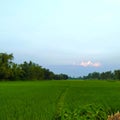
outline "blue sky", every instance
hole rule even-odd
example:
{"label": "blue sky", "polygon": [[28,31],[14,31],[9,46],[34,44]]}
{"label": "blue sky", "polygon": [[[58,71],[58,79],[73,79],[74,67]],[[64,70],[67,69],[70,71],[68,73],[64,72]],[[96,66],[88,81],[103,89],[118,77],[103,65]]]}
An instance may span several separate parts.
{"label": "blue sky", "polygon": [[83,75],[94,70],[99,71],[114,69],[118,69],[120,65],[120,54],[119,56],[120,48],[120,6],[120,0],[1,0],[0,3],[0,51],[2,52],[13,53],[15,58],[14,61],[18,63],[22,63],[23,61],[27,61],[31,60],[36,63],[49,68],[53,71],[59,73],[65,73],[70,75],[75,76]]}

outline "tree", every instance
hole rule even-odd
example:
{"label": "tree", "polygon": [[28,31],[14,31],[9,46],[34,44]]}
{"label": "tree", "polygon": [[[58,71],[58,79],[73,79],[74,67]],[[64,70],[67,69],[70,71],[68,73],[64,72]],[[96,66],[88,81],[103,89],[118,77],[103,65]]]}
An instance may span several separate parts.
{"label": "tree", "polygon": [[21,79],[26,80],[49,80],[54,78],[54,73],[50,71],[49,70],[49,69],[42,68],[42,67],[37,64],[36,64],[31,61],[29,63],[25,61],[24,63],[20,65],[23,72],[23,75]]}
{"label": "tree", "polygon": [[[48,80],[55,79],[55,74],[51,71],[48,69],[43,68],[37,64],[33,63],[32,61],[28,62],[25,61],[25,62],[21,64],[17,64],[13,62],[12,63],[13,58],[13,54],[1,53],[0,54],[0,80],[12,80],[10,81],[15,80]],[[59,76],[58,74],[58,79],[67,79],[68,77],[68,76],[64,74],[60,74]]]}
{"label": "tree", "polygon": [[64,74],[56,74],[54,77],[55,80],[64,80],[68,79],[68,75]]}
{"label": "tree", "polygon": [[110,71],[105,71],[107,72],[102,72],[100,75],[100,79],[109,80],[115,79],[114,78],[113,73]]}
{"label": "tree", "polygon": [[115,70],[114,73],[114,78],[118,80],[120,80],[120,70]]}
{"label": "tree", "polygon": [[24,72],[21,68],[20,65],[13,63],[12,69],[12,73],[10,78],[11,82],[13,80],[20,80],[22,77]]}
{"label": "tree", "polygon": [[84,79],[100,79],[100,73],[98,72],[92,72],[94,73],[90,73],[86,76],[84,76]]}
{"label": "tree", "polygon": [[13,61],[13,54],[1,53],[0,54],[0,79],[5,79],[3,80],[8,79],[11,77],[12,71],[11,69],[13,64],[12,59]]}

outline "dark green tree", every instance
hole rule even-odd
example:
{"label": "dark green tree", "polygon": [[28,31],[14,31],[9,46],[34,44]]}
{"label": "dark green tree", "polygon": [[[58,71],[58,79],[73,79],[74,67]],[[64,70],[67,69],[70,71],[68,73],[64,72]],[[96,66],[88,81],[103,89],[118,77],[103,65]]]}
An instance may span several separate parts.
{"label": "dark green tree", "polygon": [[114,73],[114,77],[116,80],[120,80],[120,70],[115,70]]}
{"label": "dark green tree", "polygon": [[5,80],[10,78],[12,74],[12,69],[11,69],[13,64],[12,59],[13,61],[13,54],[1,53],[0,54],[0,79]]}
{"label": "dark green tree", "polygon": [[48,69],[43,68],[37,64],[33,63],[32,61],[28,62],[25,61],[24,63],[20,64],[20,65],[13,62],[12,61],[14,57],[13,58],[13,54],[1,53],[0,54],[0,80],[25,80],[23,81],[28,80],[45,80],[60,79],[68,79],[68,76],[64,74],[56,75],[51,71]]}

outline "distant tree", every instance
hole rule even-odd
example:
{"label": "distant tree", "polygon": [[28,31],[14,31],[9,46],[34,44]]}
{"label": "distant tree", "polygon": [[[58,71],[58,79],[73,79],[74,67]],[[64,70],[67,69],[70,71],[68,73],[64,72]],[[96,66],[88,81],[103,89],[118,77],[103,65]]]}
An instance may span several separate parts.
{"label": "distant tree", "polygon": [[118,79],[119,78],[118,75],[119,77],[119,72],[118,71],[114,72],[114,74],[110,71],[105,71],[107,72],[101,72],[103,73],[96,72],[90,73],[86,76],[83,76],[83,79],[94,79],[107,80],[113,80],[116,75]]}
{"label": "distant tree", "polygon": [[111,71],[107,71],[106,73],[105,71],[106,77],[106,79],[111,80],[109,79],[113,79],[113,73]]}
{"label": "distant tree", "polygon": [[106,76],[105,72],[102,72],[100,75],[100,79],[105,80],[106,78]]}
{"label": "distant tree", "polygon": [[68,75],[64,74],[56,74],[54,77],[55,80],[67,80],[69,78]]}
{"label": "distant tree", "polygon": [[12,69],[11,67],[12,73],[10,78],[11,82],[13,80],[20,80],[22,77],[24,72],[21,68],[20,65],[13,63]]}
{"label": "distant tree", "polygon": [[88,75],[83,77],[83,79],[100,79],[100,73],[98,72],[92,72],[94,73],[89,73]]}
{"label": "distant tree", "polygon": [[5,80],[10,78],[12,74],[12,69],[11,69],[13,64],[12,59],[13,61],[13,54],[1,53],[0,54],[0,79],[4,79]]}
{"label": "distant tree", "polygon": [[54,78],[54,73],[50,71],[49,70],[49,69],[42,68],[42,67],[37,64],[36,64],[31,61],[29,63],[25,61],[24,63],[20,65],[23,72],[23,74],[22,79],[25,80],[49,80]]}
{"label": "distant tree", "polygon": [[65,80],[68,79],[68,75],[64,74],[60,74],[61,79]]}
{"label": "distant tree", "polygon": [[120,70],[115,70],[114,73],[114,77],[116,80],[120,80]]}
{"label": "distant tree", "polygon": [[53,72],[48,69],[43,68],[37,64],[33,63],[32,61],[28,62],[25,61],[25,62],[21,64],[17,64],[13,62],[12,61],[14,57],[13,58],[13,54],[1,53],[0,54],[0,80],[11,80],[9,81],[16,80],[25,80],[23,81],[28,80],[45,80],[60,79],[68,79],[68,76],[64,74],[57,75],[53,73]]}
{"label": "distant tree", "polygon": [[42,79],[42,75],[43,77],[42,73],[43,74],[41,66],[40,66],[36,64],[31,61],[29,63],[25,61],[24,63],[20,65],[22,72],[23,70],[22,78],[20,79],[27,80],[35,80]]}
{"label": "distant tree", "polygon": [[102,72],[100,75],[100,79],[109,80],[114,79],[114,76],[112,72],[110,71],[105,71],[107,72]]}
{"label": "distant tree", "polygon": [[44,78],[46,80],[52,79],[51,78],[51,71],[50,73],[49,69],[47,69],[43,68]]}

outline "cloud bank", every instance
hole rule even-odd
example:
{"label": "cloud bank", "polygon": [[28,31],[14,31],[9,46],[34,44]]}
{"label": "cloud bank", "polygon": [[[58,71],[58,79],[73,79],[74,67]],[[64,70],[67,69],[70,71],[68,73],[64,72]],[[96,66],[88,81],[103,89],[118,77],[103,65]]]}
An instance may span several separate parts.
{"label": "cloud bank", "polygon": [[98,62],[96,62],[94,63],[90,61],[84,62],[83,60],[80,64],[80,66],[86,67],[89,66],[96,67],[100,67],[102,65]]}
{"label": "cloud bank", "polygon": [[84,67],[90,67],[88,66],[93,67],[100,67],[101,65],[101,63],[97,62],[85,61],[83,61],[79,64],[73,64],[76,65]]}

